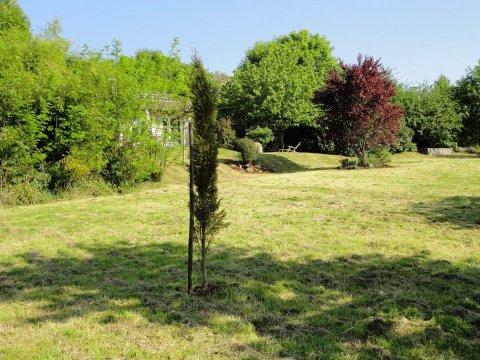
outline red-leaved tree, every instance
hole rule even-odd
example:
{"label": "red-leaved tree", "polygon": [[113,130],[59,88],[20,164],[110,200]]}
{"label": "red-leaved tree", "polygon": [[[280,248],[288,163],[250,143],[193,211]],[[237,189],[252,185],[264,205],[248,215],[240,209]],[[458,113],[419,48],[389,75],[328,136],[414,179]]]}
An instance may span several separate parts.
{"label": "red-leaved tree", "polygon": [[362,161],[370,150],[383,145],[393,145],[400,126],[400,121],[402,114],[401,107],[390,102],[395,93],[395,85],[390,79],[388,71],[381,65],[380,61],[368,56],[359,55],[356,64],[347,65],[340,61],[341,69],[331,71],[325,87],[314,94],[314,102],[322,108],[325,114],[326,127],[328,136],[334,143],[338,150],[344,153],[353,152]]}

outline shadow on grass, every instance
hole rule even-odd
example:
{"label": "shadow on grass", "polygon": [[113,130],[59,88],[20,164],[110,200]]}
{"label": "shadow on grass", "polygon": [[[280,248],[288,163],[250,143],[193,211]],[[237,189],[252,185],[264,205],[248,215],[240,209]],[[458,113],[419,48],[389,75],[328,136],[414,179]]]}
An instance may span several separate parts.
{"label": "shadow on grass", "polygon": [[472,196],[455,196],[451,197],[447,197],[433,202],[422,202],[414,205],[414,211],[424,216],[432,222],[449,223],[460,228],[475,228],[480,227],[480,197]]}
{"label": "shadow on grass", "polygon": [[291,173],[305,171],[326,170],[337,169],[337,167],[307,167],[301,164],[295,162],[291,160],[284,156],[273,153],[267,153],[263,154],[259,154],[258,159],[261,163],[265,165],[273,171],[280,173]]}
{"label": "shadow on grass", "polygon": [[[107,246],[79,247],[86,256],[82,258],[65,255],[49,258],[37,253],[27,253],[20,256],[27,264],[0,271],[0,301],[38,302],[37,307],[46,315],[24,320],[28,322],[62,321],[98,312],[98,323],[114,323],[127,311],[137,312],[152,322],[186,327],[207,326],[215,333],[261,335],[255,340],[247,341],[246,347],[273,357],[284,356],[303,358],[309,356],[327,358],[358,352],[364,358],[391,358],[395,355],[411,357],[422,349],[420,356],[438,357],[442,355],[473,359],[480,351],[480,270],[476,265],[460,268],[445,261],[430,261],[426,252],[413,257],[354,256],[327,261],[313,260],[302,262],[276,260],[266,253],[250,254],[234,247],[211,254],[210,268],[213,282],[221,284],[221,291],[206,297],[189,298],[185,294],[185,248],[170,244],[134,245],[125,242]],[[239,347],[236,351],[240,355],[246,348]]]}

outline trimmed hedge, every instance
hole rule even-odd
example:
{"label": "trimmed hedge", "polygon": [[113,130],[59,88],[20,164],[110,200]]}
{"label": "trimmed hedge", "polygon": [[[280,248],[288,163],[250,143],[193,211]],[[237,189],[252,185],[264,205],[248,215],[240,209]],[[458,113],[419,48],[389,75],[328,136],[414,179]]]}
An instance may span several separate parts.
{"label": "trimmed hedge", "polygon": [[236,141],[236,150],[240,152],[242,159],[243,163],[250,163],[256,160],[257,158],[257,151],[255,143],[253,140],[246,138],[241,138]]}

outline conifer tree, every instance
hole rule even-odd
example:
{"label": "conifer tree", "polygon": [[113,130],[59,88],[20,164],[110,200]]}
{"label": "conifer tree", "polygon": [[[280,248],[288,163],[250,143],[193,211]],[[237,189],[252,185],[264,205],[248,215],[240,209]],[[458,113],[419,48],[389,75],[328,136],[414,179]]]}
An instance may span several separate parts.
{"label": "conifer tree", "polygon": [[225,226],[225,211],[220,209],[220,202],[218,198],[217,177],[218,152],[217,131],[216,112],[215,108],[216,98],[215,89],[209,78],[199,57],[194,54],[193,61],[193,79],[191,85],[193,118],[194,118],[192,155],[194,160],[193,164],[193,178],[194,190],[193,199],[195,220],[195,238],[200,248],[201,258],[202,288],[206,288],[207,282],[207,252],[215,234]]}

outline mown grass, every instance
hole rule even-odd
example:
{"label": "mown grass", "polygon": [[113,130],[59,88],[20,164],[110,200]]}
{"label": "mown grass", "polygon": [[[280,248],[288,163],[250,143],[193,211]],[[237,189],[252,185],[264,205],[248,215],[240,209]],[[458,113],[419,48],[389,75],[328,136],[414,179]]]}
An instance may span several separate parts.
{"label": "mown grass", "polygon": [[[480,158],[471,156],[434,158],[416,154],[396,154],[391,168],[367,170],[337,170],[338,156],[299,154],[264,154],[261,160],[277,167],[278,174],[240,174],[224,164],[220,166],[220,191],[231,225],[220,233],[210,252],[210,280],[221,285],[221,290],[211,296],[188,298],[185,294],[186,246],[188,219],[186,170],[180,167],[170,169],[162,186],[121,195],[68,201],[0,210],[0,358],[7,359],[203,358],[331,358],[354,359],[479,359],[480,355]],[[236,153],[223,151],[221,157],[233,159]]]}

